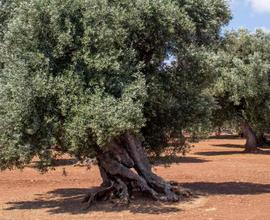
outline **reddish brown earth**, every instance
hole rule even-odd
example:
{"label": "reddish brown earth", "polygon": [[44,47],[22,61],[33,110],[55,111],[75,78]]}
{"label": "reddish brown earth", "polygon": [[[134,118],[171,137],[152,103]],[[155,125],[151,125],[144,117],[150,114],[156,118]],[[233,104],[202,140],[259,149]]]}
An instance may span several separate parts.
{"label": "reddish brown earth", "polygon": [[[169,161],[171,166],[165,167],[162,160],[154,168],[157,173],[168,180],[174,180],[181,183],[186,187],[199,191],[203,194],[191,200],[173,204],[166,204],[143,199],[133,201],[129,207],[123,208],[113,208],[112,204],[108,203],[95,205],[86,211],[81,209],[80,200],[90,187],[97,186],[101,182],[97,168],[93,167],[89,170],[83,167],[75,167],[71,165],[58,166],[56,170],[43,175],[31,168],[27,168],[23,171],[7,171],[0,173],[0,220],[61,220],[65,219],[70,220],[84,219],[117,220],[145,219],[154,220],[177,219],[204,220],[270,220],[270,150],[266,149],[262,152],[255,154],[242,154],[244,140],[234,139],[211,139],[197,144],[185,158],[177,157]],[[68,176],[63,176],[63,167],[66,171]]]}

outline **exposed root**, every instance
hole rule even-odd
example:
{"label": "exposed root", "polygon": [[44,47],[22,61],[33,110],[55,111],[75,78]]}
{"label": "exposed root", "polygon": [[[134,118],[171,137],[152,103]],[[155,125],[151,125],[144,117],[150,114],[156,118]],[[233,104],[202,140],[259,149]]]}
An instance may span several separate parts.
{"label": "exposed root", "polygon": [[[106,187],[103,186],[97,187],[91,190],[91,191],[88,195],[83,198],[82,203],[83,203],[87,204],[85,208],[86,209],[87,209],[93,204],[94,204],[99,201],[111,201],[114,205],[114,207],[118,207],[127,206],[130,204],[130,200],[134,197],[126,184],[122,180],[118,178],[115,183],[111,183],[111,185]],[[165,202],[175,202],[179,201],[184,198],[188,198],[192,196],[193,194],[191,191],[178,185],[174,184],[172,185],[168,183],[170,187],[171,193],[174,197],[169,197],[165,194],[158,193],[154,194],[154,201],[155,200]],[[152,197],[153,199],[153,196],[150,194]]]}
{"label": "exposed root", "polygon": [[118,178],[117,180],[118,184],[116,186],[117,193],[117,197],[119,198],[115,204],[117,206],[122,206],[129,205],[130,201],[130,197],[127,185],[120,179]]}
{"label": "exposed root", "polygon": [[86,203],[87,204],[86,209],[90,207],[91,205],[97,201],[107,200],[111,196],[114,189],[114,183],[111,183],[111,185],[106,187],[104,186],[97,187],[91,190],[91,192],[83,198],[82,203]]}
{"label": "exposed root", "polygon": [[179,185],[179,183],[171,181],[170,184],[172,188],[172,191],[178,195],[179,196],[187,198],[192,197],[193,195],[192,191]]}

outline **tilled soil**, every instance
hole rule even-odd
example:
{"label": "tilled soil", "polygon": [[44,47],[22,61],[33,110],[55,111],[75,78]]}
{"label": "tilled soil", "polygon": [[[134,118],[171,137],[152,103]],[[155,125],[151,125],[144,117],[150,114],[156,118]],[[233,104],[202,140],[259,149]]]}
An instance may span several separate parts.
{"label": "tilled soil", "polygon": [[190,153],[184,158],[179,156],[167,161],[166,157],[159,159],[154,167],[155,172],[167,180],[173,180],[194,191],[196,196],[188,201],[170,204],[155,202],[146,198],[133,200],[129,207],[116,207],[112,204],[107,202],[94,205],[89,210],[84,210],[80,202],[83,196],[88,192],[89,188],[99,185],[101,181],[97,167],[93,166],[90,170],[83,167],[74,167],[67,158],[62,160],[63,164],[58,166],[55,171],[51,171],[43,175],[39,174],[36,170],[30,167],[26,168],[22,171],[17,170],[0,172],[0,220],[72,220],[83,219],[116,220],[146,219],[155,220],[175,219],[189,220],[270,220],[270,149],[265,149],[261,152],[254,154],[245,154],[242,147],[244,139],[230,139],[211,139],[197,143]]}

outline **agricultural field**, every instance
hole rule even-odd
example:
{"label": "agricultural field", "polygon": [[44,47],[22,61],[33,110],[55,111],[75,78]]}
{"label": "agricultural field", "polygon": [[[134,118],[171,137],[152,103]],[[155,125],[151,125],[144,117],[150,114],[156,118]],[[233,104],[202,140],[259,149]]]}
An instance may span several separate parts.
{"label": "agricultural field", "polygon": [[[85,211],[80,201],[90,188],[100,185],[101,181],[98,169],[94,165],[89,171],[84,167],[73,166],[72,161],[66,158],[61,160],[55,171],[51,171],[42,175],[29,166],[22,171],[5,171],[0,174],[0,220],[19,220],[23,219],[32,220],[74,220],[94,219],[111,220],[137,220],[141,219],[158,220],[173,219],[204,220],[233,220],[237,219],[258,220],[265,220],[270,219],[270,172],[269,168],[270,164],[269,156],[270,150],[265,149],[255,154],[249,154],[243,153],[244,139],[208,139],[195,144],[190,153],[184,157],[178,156],[171,159],[164,157],[157,160],[153,168],[156,173],[168,180],[173,180],[194,191],[197,195],[186,201],[181,201],[177,203],[170,203],[154,202],[147,198],[139,198],[132,200],[129,206],[123,207],[116,207],[110,202],[97,203]],[[63,176],[63,168],[65,168],[66,176]]]}
{"label": "agricultural field", "polygon": [[270,48],[270,4],[269,0],[60,0],[0,0],[0,220],[95,220],[141,220],[179,220],[270,220]]}

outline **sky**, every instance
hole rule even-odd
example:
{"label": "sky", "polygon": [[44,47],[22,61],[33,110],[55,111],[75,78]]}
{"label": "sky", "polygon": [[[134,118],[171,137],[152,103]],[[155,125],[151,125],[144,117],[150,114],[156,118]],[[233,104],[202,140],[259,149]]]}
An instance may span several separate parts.
{"label": "sky", "polygon": [[260,28],[270,32],[270,0],[230,0],[231,9],[233,14],[233,18],[230,23],[228,27],[225,28],[228,29],[237,29],[241,27],[244,27],[248,29],[253,32],[257,29],[255,28]]}
{"label": "sky", "polygon": [[[255,32],[256,29],[260,28],[267,32],[270,32],[270,0],[227,0],[230,2],[230,6],[232,11],[232,15],[233,17],[228,26],[227,26],[222,30],[236,30],[242,27],[243,28],[247,28],[250,32]],[[169,64],[176,59],[174,56],[169,56],[169,58],[164,61],[167,64]]]}

